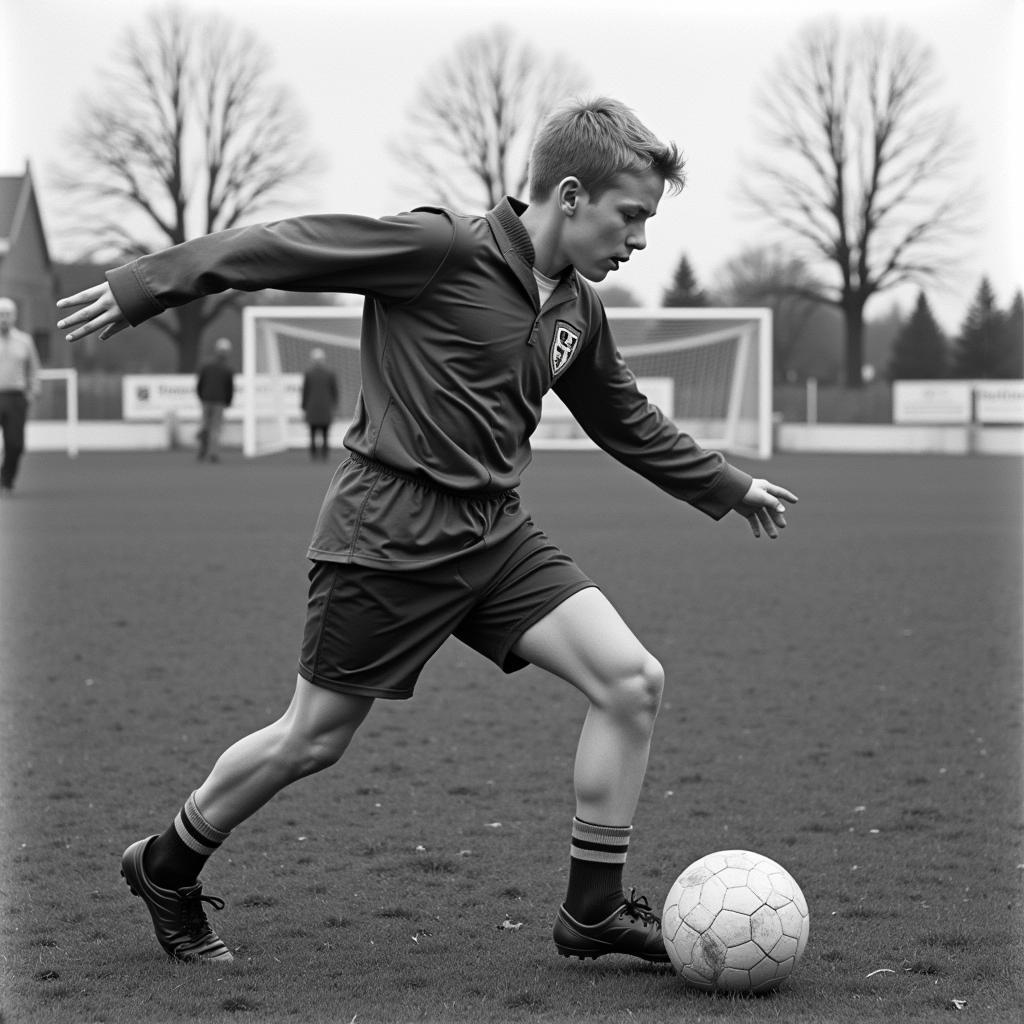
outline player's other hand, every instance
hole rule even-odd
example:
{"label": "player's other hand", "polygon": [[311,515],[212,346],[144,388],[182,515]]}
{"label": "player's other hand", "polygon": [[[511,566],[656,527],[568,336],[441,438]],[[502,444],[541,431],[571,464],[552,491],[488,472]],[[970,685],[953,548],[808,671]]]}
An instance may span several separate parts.
{"label": "player's other hand", "polygon": [[734,510],[748,520],[755,538],[760,538],[762,530],[772,539],[777,539],[780,530],[786,527],[785,513],[787,508],[783,501],[794,503],[798,501],[798,497],[786,489],[763,479],[754,479],[742,501]]}
{"label": "player's other hand", "polygon": [[78,309],[58,322],[58,328],[66,332],[66,341],[73,342],[97,331],[101,331],[99,336],[102,341],[129,326],[107,282],[58,300],[56,307],[60,310]]}

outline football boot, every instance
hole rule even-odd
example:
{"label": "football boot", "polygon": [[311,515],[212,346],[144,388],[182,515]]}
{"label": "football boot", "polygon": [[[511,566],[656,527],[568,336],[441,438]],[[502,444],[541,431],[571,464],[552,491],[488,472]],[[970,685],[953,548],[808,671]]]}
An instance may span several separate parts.
{"label": "football boot", "polygon": [[669,958],[663,942],[660,918],[650,907],[646,897],[635,897],[635,890],[631,890],[629,897],[620,907],[602,921],[588,925],[577,921],[568,912],[563,904],[559,909],[554,926],[553,938],[559,954],[566,957],[573,956],[583,959],[595,958],[612,953],[629,955],[654,963],[667,963]]}
{"label": "football boot", "polygon": [[204,895],[200,881],[178,889],[165,889],[154,884],[143,868],[144,851],[157,836],[151,836],[129,846],[122,856],[121,873],[133,894],[142,898],[151,915],[157,939],[163,948],[171,957],[188,962],[204,961],[226,963],[234,959],[232,953],[212,929],[207,919],[203,904],[208,904],[218,911],[224,907],[224,901],[217,897]]}

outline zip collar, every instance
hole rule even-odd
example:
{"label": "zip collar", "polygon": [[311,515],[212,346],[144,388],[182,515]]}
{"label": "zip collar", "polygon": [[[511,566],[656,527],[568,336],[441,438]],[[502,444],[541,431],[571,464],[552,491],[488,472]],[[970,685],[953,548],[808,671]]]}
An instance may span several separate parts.
{"label": "zip collar", "polygon": [[503,254],[507,257],[511,253],[524,260],[532,268],[535,261],[535,253],[531,238],[520,218],[529,205],[507,195],[486,216],[499,241]]}
{"label": "zip collar", "polygon": [[[505,258],[521,283],[533,300],[535,307],[539,310],[539,295],[533,272],[535,261],[535,251],[529,234],[521,220],[522,213],[526,211],[529,205],[507,195],[485,215]],[[570,266],[559,275],[559,283],[552,297],[568,298],[561,293],[567,285],[572,297],[578,296],[579,289],[575,269]]]}

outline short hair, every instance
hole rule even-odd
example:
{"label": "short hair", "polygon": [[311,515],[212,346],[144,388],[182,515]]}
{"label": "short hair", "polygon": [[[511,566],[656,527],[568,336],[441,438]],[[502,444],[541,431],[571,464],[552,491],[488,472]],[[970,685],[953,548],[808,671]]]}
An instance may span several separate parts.
{"label": "short hair", "polygon": [[233,351],[231,342],[228,338],[222,337],[215,342],[215,350],[218,352],[225,353]]}
{"label": "short hair", "polygon": [[632,110],[619,101],[604,96],[585,100],[577,100],[553,112],[537,132],[531,153],[529,171],[529,197],[532,203],[547,198],[560,181],[569,176],[576,176],[588,192],[596,197],[612,185],[619,175],[654,170],[662,176],[673,194],[680,192],[685,184],[685,158],[674,143],[661,141],[643,124]]}
{"label": "short hair", "polygon": [[5,296],[0,298],[0,312],[8,313],[14,316],[17,316],[17,306],[14,300]]}

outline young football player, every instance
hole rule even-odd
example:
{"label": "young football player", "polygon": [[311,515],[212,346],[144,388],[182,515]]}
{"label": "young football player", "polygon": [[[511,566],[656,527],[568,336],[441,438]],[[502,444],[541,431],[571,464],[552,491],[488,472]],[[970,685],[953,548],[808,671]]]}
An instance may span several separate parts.
{"label": "young football player", "polygon": [[645,398],[615,345],[600,301],[592,286],[646,247],[646,227],[666,191],[683,188],[683,160],[675,145],[661,142],[620,102],[602,98],[561,108],[540,129],[531,155],[529,205],[508,197],[484,216],[427,208],[380,219],[343,215],[308,216],[217,233],[147,256],[110,272],[106,282],[60,301],[69,342],[99,330],[101,338],[198,297],[230,288],[351,292],[365,296],[361,344],[362,391],[345,443],[346,455],[329,486],[309,543],[310,589],[294,695],[282,718],[227,748],[163,833],[138,840],[125,850],[121,869],[132,891],[144,899],[163,949],[179,959],[227,961],[232,954],[210,927],[202,903],[223,904],[202,892],[199,872],[232,831],[287,785],[339,761],[376,699],[409,699],[423,665],[451,634],[510,672],[533,663],[581,690],[589,702],[574,765],[575,802],[567,894],[554,919],[554,941],[561,955],[589,958],[619,952],[657,963],[667,961],[658,917],[644,898],[624,893],[623,870],[663,687],[663,668],[628,628],[600,589],[536,527],[517,494],[546,391],[553,388],[597,445],[637,473],[716,520],[733,511],[747,519],[755,537],[777,537],[794,494],[763,479],[754,479],[681,432]]}

